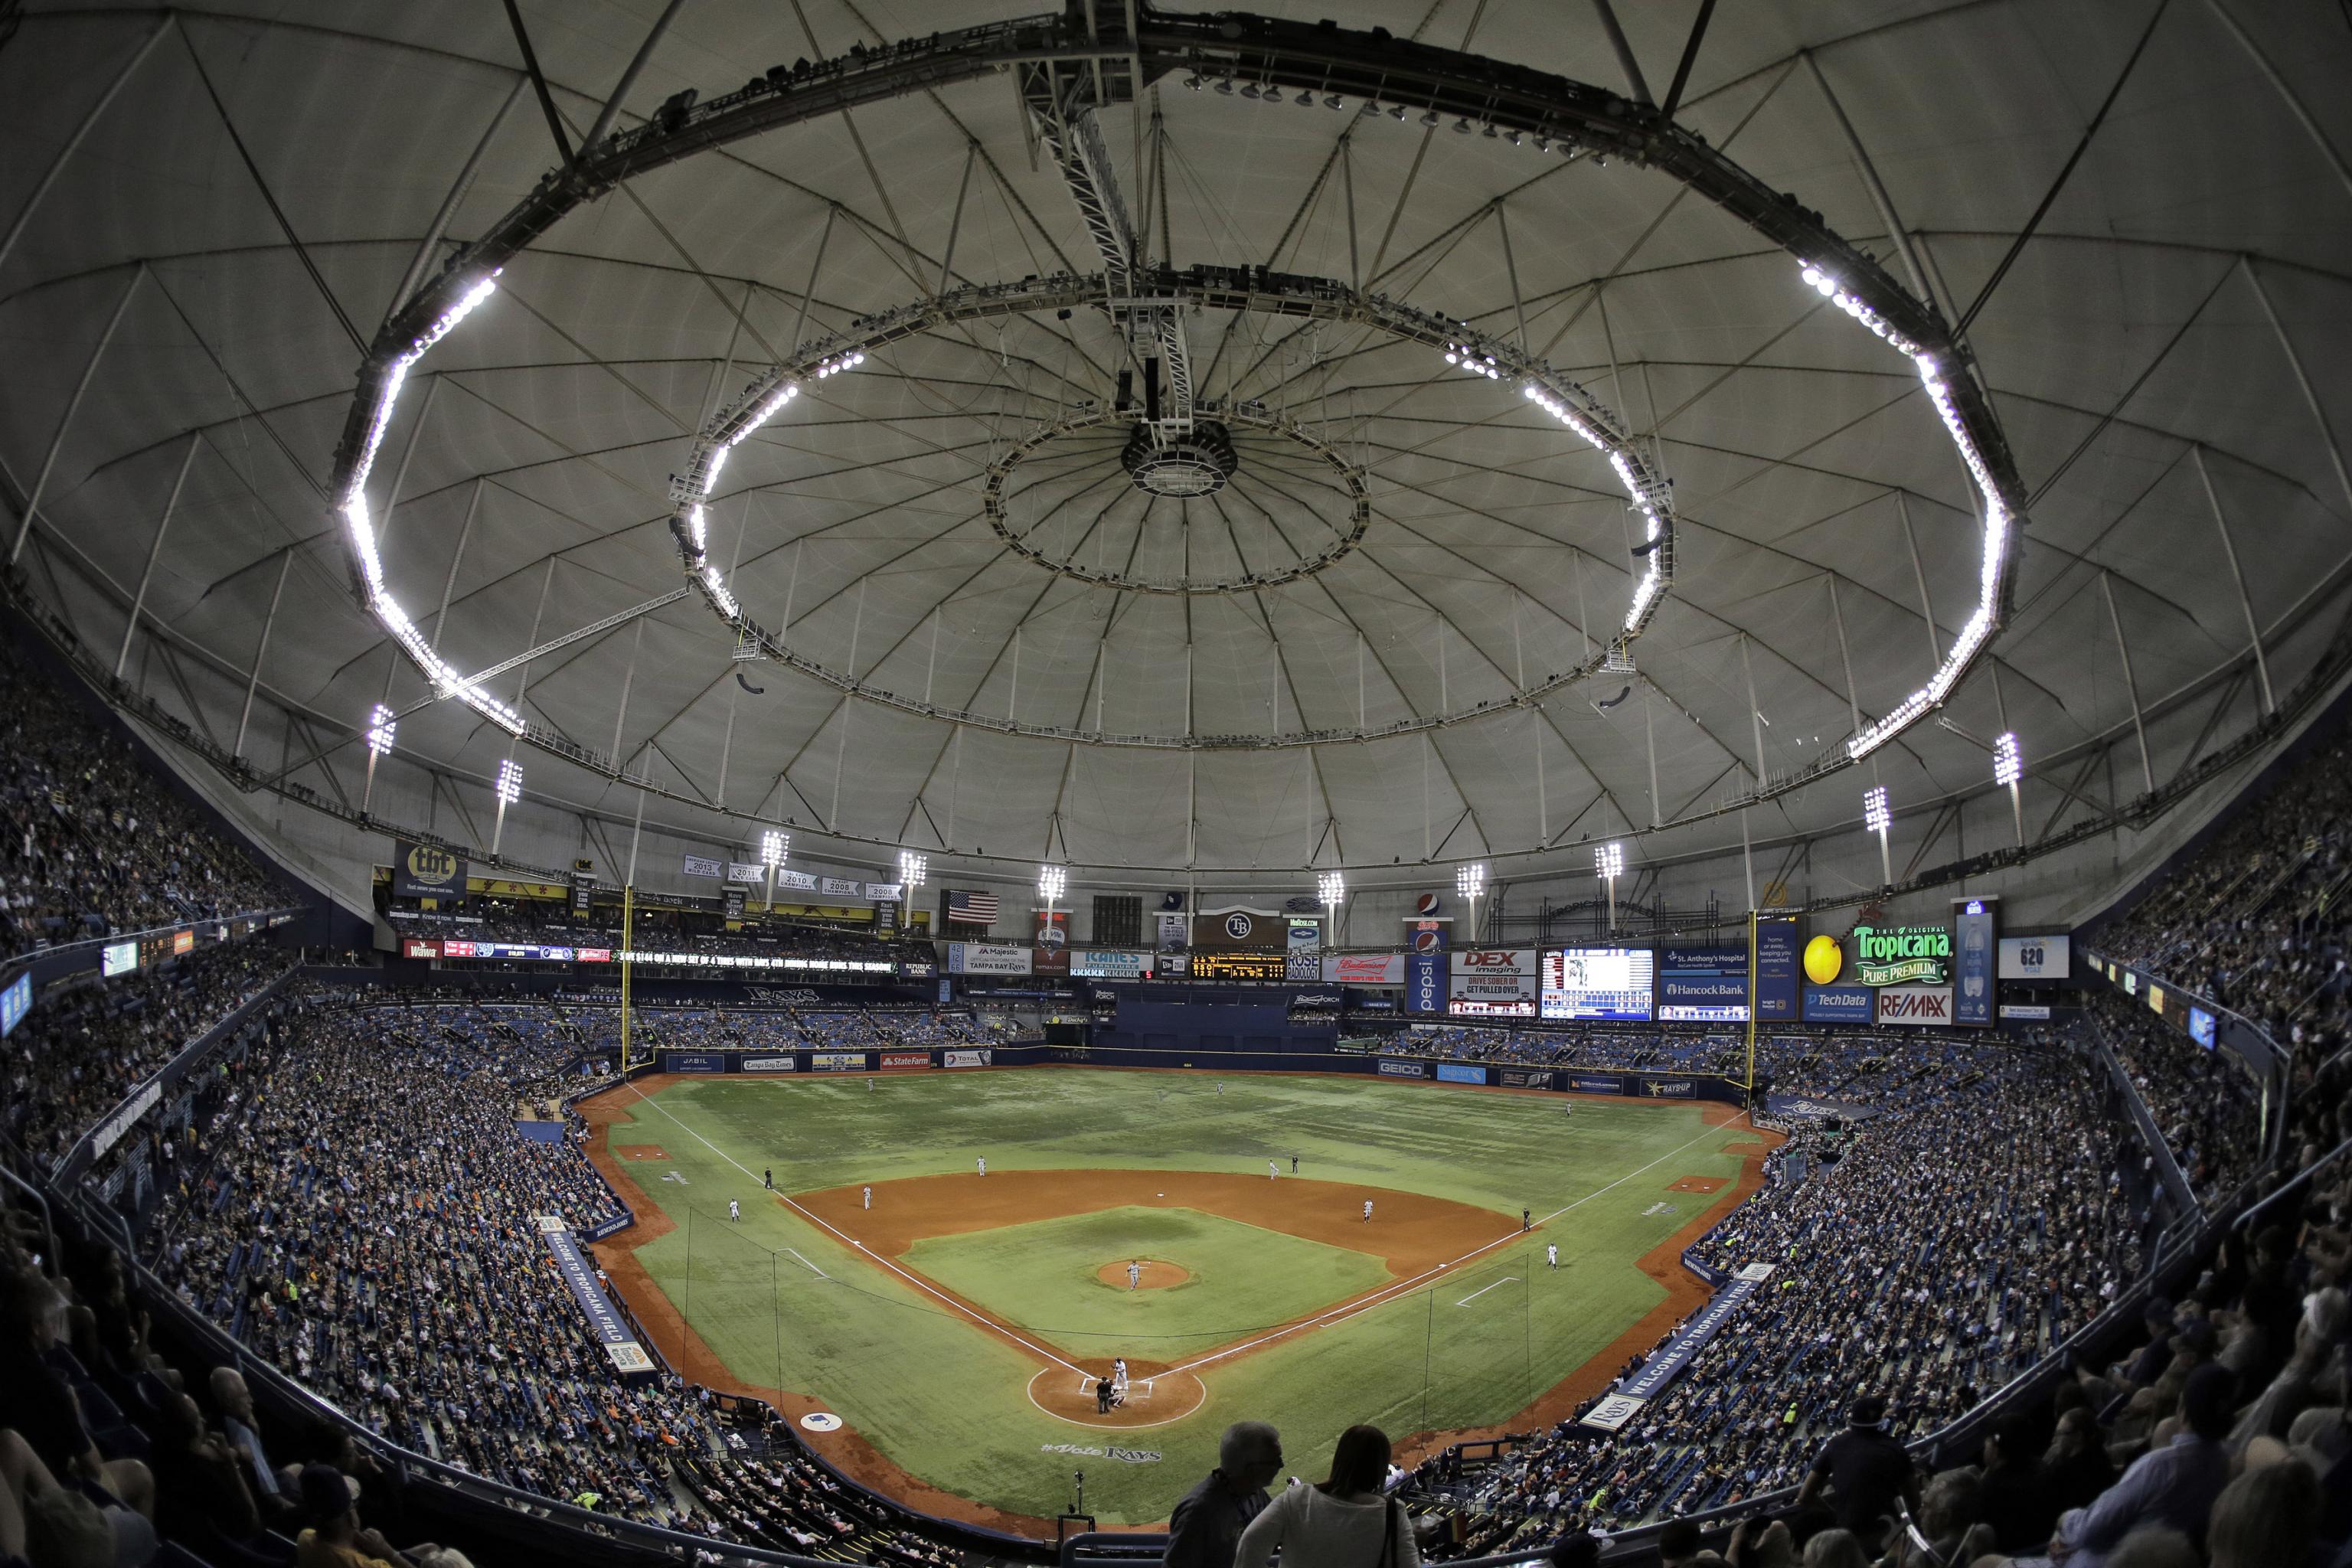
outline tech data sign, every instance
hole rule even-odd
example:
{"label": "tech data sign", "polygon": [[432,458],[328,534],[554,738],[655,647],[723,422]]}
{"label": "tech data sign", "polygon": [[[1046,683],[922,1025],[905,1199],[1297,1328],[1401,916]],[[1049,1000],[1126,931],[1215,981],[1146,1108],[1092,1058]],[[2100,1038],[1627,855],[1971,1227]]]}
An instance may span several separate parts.
{"label": "tech data sign", "polygon": [[1948,985],[1890,985],[1878,991],[1876,1020],[1880,1026],[1920,1026],[1950,1027],[1955,1022],[1952,988]]}
{"label": "tech data sign", "polygon": [[[1908,986],[1941,987],[1949,985],[1953,942],[1949,928],[1943,926],[1874,927],[1865,925],[1853,928],[1853,983],[1878,987]],[[1881,1022],[1886,1021],[1882,1008]]]}

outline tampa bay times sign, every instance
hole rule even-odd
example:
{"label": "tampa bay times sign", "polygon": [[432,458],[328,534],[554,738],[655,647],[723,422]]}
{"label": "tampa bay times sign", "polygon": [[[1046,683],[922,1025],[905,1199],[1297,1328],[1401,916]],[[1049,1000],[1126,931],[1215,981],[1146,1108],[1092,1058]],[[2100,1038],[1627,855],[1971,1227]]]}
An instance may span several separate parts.
{"label": "tampa bay times sign", "polygon": [[1953,938],[1946,926],[1874,927],[1862,924],[1853,929],[1855,984],[1876,987],[1914,984],[1942,985],[1949,984]]}

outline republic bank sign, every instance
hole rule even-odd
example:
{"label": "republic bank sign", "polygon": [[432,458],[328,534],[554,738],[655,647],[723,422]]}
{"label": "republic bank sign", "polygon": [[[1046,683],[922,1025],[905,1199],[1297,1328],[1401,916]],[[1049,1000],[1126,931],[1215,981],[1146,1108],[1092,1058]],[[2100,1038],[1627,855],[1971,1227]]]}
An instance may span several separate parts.
{"label": "republic bank sign", "polygon": [[1873,987],[1908,984],[1943,985],[1948,984],[1952,952],[1950,930],[1943,926],[1906,926],[1882,928],[1863,925],[1853,929],[1855,983]]}

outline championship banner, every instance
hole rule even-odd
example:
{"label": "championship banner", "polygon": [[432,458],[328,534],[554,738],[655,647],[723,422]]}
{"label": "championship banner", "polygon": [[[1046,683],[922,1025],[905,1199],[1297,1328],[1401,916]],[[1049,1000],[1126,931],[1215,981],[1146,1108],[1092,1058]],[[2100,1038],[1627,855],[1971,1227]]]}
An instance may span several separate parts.
{"label": "championship banner", "polygon": [[904,885],[898,882],[877,883],[871,882],[864,884],[864,896],[869,902],[902,902],[904,896]]}
{"label": "championship banner", "polygon": [[819,890],[826,897],[855,898],[861,896],[862,885],[857,879],[825,877],[819,879]]}
{"label": "championship banner", "polygon": [[1775,1269],[1772,1264],[1751,1264],[1740,1269],[1700,1310],[1690,1317],[1640,1368],[1618,1385],[1614,1392],[1634,1399],[1648,1400],[1660,1393],[1754,1294]]}
{"label": "championship banner", "polygon": [[1877,994],[1876,1023],[1881,1026],[1918,1026],[1949,1027],[1955,1023],[1954,994],[1952,986],[1898,985],[1881,988]]}
{"label": "championship banner", "polygon": [[949,973],[952,973],[1024,976],[1030,974],[1032,948],[1005,943],[950,942],[948,946]]}
{"label": "championship banner", "polygon": [[779,890],[786,889],[814,892],[817,887],[817,879],[814,874],[780,868],[775,872],[774,884]]}
{"label": "championship banner", "polygon": [[1536,1017],[1540,977],[1540,955],[1537,950],[1469,948],[1452,954],[1445,1011],[1459,1016]]}
{"label": "championship banner", "polygon": [[1324,983],[1371,986],[1402,986],[1405,982],[1405,954],[1391,953],[1328,955],[1322,959],[1320,977]]}
{"label": "championship banner", "polygon": [[866,1054],[863,1051],[818,1051],[811,1053],[811,1071],[863,1071],[866,1064]]}
{"label": "championship banner", "polygon": [[761,863],[730,862],[726,866],[725,879],[748,886],[763,886],[767,868]]}
{"label": "championship banner", "polygon": [[931,1058],[929,1051],[908,1051],[904,1052],[883,1052],[880,1058],[880,1067],[885,1068],[930,1068]]}
{"label": "championship banner", "polygon": [[1441,1081],[1484,1085],[1487,1082],[1487,1069],[1482,1066],[1474,1066],[1450,1062],[1443,1062],[1436,1065],[1435,1077]]}
{"label": "championship banner", "polygon": [[467,888],[467,859],[443,847],[395,839],[391,891],[395,898],[464,900]]}
{"label": "championship banner", "polygon": [[1995,974],[1998,953],[1995,927],[1998,904],[1985,900],[1967,900],[1955,907],[1955,988],[1953,1022],[1964,1026],[1990,1027],[1993,1021]]}
{"label": "championship banner", "polygon": [[597,879],[593,873],[574,872],[571,878],[570,889],[570,910],[574,919],[584,919],[590,914],[592,895],[597,885]]}
{"label": "championship banner", "polygon": [[685,876],[717,879],[721,878],[725,869],[725,862],[718,858],[688,853],[682,857],[682,869]]}
{"label": "championship banner", "polygon": [[974,1049],[948,1049],[943,1054],[943,1066],[949,1068],[987,1068],[992,1064],[992,1050],[989,1048]]}
{"label": "championship banner", "polygon": [[1755,1017],[1758,1022],[1795,1021],[1799,1016],[1799,967],[1801,946],[1799,922],[1794,919],[1759,920],[1755,929]]}

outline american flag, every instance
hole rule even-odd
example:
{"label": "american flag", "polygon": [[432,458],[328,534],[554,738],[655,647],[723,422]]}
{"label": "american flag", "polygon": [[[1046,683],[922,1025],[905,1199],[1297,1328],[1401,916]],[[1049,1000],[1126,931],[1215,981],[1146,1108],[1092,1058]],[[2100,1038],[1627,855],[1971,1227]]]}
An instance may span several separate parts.
{"label": "american flag", "polygon": [[948,889],[945,918],[951,922],[988,925],[993,923],[1000,912],[1000,902],[995,894],[982,891]]}

